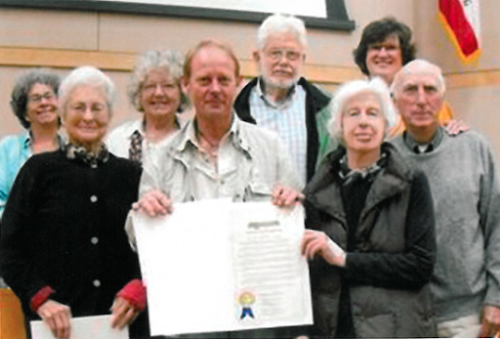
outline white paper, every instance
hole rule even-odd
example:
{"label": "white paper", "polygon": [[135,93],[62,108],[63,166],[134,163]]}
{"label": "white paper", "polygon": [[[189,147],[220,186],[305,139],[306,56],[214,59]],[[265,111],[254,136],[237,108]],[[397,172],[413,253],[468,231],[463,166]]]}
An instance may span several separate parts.
{"label": "white paper", "polygon": [[[201,8],[206,8],[242,11],[270,13],[280,13],[323,18],[327,18],[326,0],[275,0],[271,1],[267,0],[184,0],[112,0],[110,1],[120,2],[152,4]],[[98,0],[101,1],[108,1],[110,0]]]}
{"label": "white paper", "polygon": [[[71,319],[71,330],[70,339],[128,339],[129,337],[128,326],[121,330],[116,329],[112,329],[110,325],[111,321],[111,315],[100,315],[102,316],[79,317]],[[33,339],[53,339],[54,337],[47,325],[41,321],[31,321],[30,323]]]}
{"label": "white paper", "polygon": [[143,276],[147,285],[151,335],[170,335],[188,333],[213,332],[312,324],[312,315],[307,261],[300,254],[300,242],[304,229],[303,207],[298,206],[291,210],[278,208],[268,203],[235,203],[225,200],[210,200],[198,202],[175,204],[172,215],[152,219],[140,214],[132,215]]}

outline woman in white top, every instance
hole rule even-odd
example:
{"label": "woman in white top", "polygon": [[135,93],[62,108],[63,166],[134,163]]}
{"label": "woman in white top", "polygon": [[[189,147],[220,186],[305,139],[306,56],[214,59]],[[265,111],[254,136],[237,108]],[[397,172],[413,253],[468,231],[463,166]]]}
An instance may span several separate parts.
{"label": "woman in white top", "polygon": [[139,112],[143,113],[142,117],[136,120],[128,121],[114,129],[109,135],[106,142],[109,150],[115,155],[137,161],[141,163],[163,144],[180,129],[181,123],[179,116],[186,101],[180,87],[180,79],[182,75],[183,55],[176,51],[169,51],[149,50],[142,55],[132,74],[128,92],[131,102]]}

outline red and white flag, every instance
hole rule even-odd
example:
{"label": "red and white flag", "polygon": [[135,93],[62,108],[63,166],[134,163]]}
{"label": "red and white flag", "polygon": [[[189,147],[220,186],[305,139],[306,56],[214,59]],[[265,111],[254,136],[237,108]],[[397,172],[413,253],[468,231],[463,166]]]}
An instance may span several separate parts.
{"label": "red and white flag", "polygon": [[452,40],[456,45],[460,56],[463,61],[469,61],[476,58],[479,54],[480,48],[479,38],[480,34],[480,17],[479,0],[439,0],[439,10],[440,16]]}

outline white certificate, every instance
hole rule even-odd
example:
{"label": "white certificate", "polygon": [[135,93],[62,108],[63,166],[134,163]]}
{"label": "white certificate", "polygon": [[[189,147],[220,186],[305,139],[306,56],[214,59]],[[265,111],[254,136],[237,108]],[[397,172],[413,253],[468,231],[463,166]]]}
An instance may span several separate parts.
{"label": "white certificate", "polygon": [[304,230],[304,213],[301,205],[291,209],[278,208],[267,202],[251,203],[235,203],[225,200],[208,200],[198,202],[175,204],[173,213],[167,217],[149,218],[140,214],[132,215],[143,276],[146,282],[152,335],[168,335],[192,333],[230,331],[285,326],[312,324],[312,314],[308,268],[306,259],[300,254],[300,243]]}
{"label": "white certificate", "polygon": [[[97,339],[128,339],[129,337],[128,326],[121,330],[111,328],[111,315],[102,315],[100,316],[95,316],[72,318],[71,321],[71,328],[70,339],[84,339],[88,338]],[[30,323],[33,339],[53,339],[54,337],[47,325],[41,321],[31,321]]]}

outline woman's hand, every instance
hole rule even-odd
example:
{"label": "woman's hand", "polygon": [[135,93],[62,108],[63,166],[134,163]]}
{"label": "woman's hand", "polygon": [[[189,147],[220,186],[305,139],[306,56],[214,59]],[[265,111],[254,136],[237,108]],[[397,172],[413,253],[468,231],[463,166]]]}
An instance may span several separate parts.
{"label": "woman's hand", "polygon": [[445,125],[446,129],[446,130],[449,135],[454,136],[466,131],[470,130],[470,127],[462,120],[451,120]]}
{"label": "woman's hand", "polygon": [[158,190],[152,190],[144,195],[140,200],[132,205],[133,210],[138,212],[147,214],[151,217],[156,217],[160,215],[164,215],[172,213],[173,209],[172,202],[164,193]]}
{"label": "woman's hand", "polygon": [[140,311],[136,308],[126,299],[121,297],[117,297],[114,302],[111,308],[112,313],[111,322],[111,328],[117,328],[121,329],[126,326],[132,323],[136,318],[139,315]]}
{"label": "woman's hand", "polygon": [[321,256],[330,264],[335,266],[344,267],[346,255],[344,250],[333,241],[323,232],[311,230],[305,230],[303,238],[301,244],[301,252],[306,258],[313,259],[316,254]]}
{"label": "woman's hand", "polygon": [[287,207],[295,205],[299,201],[304,200],[304,195],[298,191],[290,187],[282,186],[277,184],[273,190],[271,200],[273,204],[279,207]]}
{"label": "woman's hand", "polygon": [[69,338],[70,334],[71,324],[71,312],[70,307],[59,303],[50,299],[49,299],[36,310],[38,314],[49,327],[53,334],[55,338],[59,338],[64,339]]}

